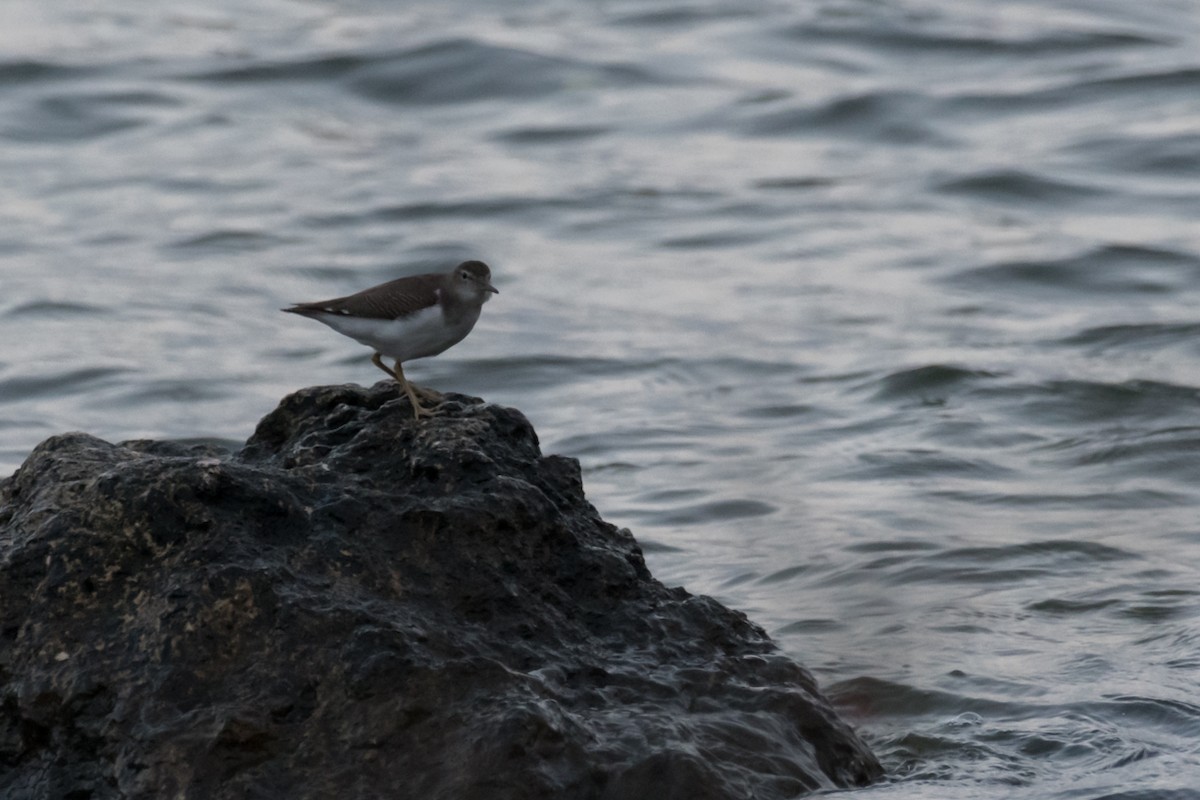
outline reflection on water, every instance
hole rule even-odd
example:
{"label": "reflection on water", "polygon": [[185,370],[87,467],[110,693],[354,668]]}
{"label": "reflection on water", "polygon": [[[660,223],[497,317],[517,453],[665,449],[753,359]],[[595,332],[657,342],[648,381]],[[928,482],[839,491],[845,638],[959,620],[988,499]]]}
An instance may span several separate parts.
{"label": "reflection on water", "polygon": [[302,385],[376,380],[365,350],[277,313],[297,298],[337,295],[474,256],[489,261],[502,294],[462,345],[407,370],[416,381],[520,407],[536,425],[546,450],[580,457],[590,498],[608,518],[635,531],[658,577],[741,607],[814,671],[883,756],[895,781],[864,791],[895,797],[1185,797],[1198,774],[1196,521],[1200,395],[1200,192],[1199,22],[1189,4],[819,2],[814,5],[626,2],[505,9],[464,2],[397,7],[323,2],[81,7],[16,0],[0,39],[0,466],[11,471],[42,437],[77,428],[114,440],[145,437],[241,441],[283,394]]}

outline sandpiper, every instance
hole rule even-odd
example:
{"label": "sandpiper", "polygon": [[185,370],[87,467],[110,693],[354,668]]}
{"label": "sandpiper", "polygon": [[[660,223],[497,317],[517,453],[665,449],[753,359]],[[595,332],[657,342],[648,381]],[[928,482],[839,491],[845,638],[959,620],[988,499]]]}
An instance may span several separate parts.
{"label": "sandpiper", "polygon": [[[280,310],[312,318],[375,350],[371,361],[398,382],[409,398],[416,418],[433,414],[419,402],[415,388],[404,376],[401,363],[439,354],[465,338],[479,318],[482,306],[498,290],[492,285],[489,266],[480,261],[464,261],[448,272],[425,274],[396,279],[348,296],[324,301],[297,304]],[[387,367],[381,359],[386,356],[394,360],[394,368]]]}

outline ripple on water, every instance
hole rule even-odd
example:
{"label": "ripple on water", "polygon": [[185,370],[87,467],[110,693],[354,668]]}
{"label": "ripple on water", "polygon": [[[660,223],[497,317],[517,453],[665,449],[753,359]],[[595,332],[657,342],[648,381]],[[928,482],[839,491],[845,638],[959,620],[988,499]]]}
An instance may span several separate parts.
{"label": "ripple on water", "polygon": [[[655,368],[650,362],[634,363],[611,358],[539,354],[535,355],[515,355],[502,359],[474,360],[468,362],[472,382],[480,391],[517,390],[529,391],[562,387],[574,380],[605,378],[651,371]],[[580,439],[591,438],[586,434],[581,434]]]}
{"label": "ripple on water", "polygon": [[178,251],[196,251],[198,255],[210,256],[219,251],[234,252],[251,252],[265,250],[290,240],[262,230],[242,229],[220,229],[206,232],[174,241],[169,245],[171,249]]}
{"label": "ripple on water", "polygon": [[[1200,796],[1195,789],[1188,788],[1180,789],[1158,788],[1139,788],[1134,790],[1111,792],[1093,796],[1095,800],[1197,800]],[[1150,757],[1158,753],[1147,751],[1145,757]],[[1112,766],[1122,766],[1121,762]]]}
{"label": "ripple on water", "polygon": [[1097,512],[1102,511],[1143,510],[1169,508],[1184,508],[1195,504],[1191,491],[1169,491],[1145,488],[1133,488],[1118,490],[1096,491],[1069,491],[1059,490],[1025,491],[1016,490],[998,491],[941,490],[928,492],[927,496],[934,501],[951,501],[981,507],[994,507],[1033,512],[1043,512],[1052,510]]}
{"label": "ripple on water", "polygon": [[954,140],[931,126],[938,117],[933,111],[934,103],[925,95],[912,92],[876,91],[856,95],[836,97],[816,104],[757,112],[743,119],[739,125],[740,132],[754,136],[826,136],[833,134],[861,139],[886,141],[890,144],[949,144]]}
{"label": "ripple on water", "polygon": [[1179,419],[1182,425],[1192,421],[1200,410],[1200,389],[1151,380],[1134,380],[1115,382],[1076,380],[1053,380],[1036,383],[1015,383],[979,389],[980,396],[1010,406],[1009,413],[1041,426],[1052,428],[1076,425],[1092,428],[1102,423],[1149,423],[1158,428],[1173,419]]}
{"label": "ripple on water", "polygon": [[144,381],[139,385],[129,387],[120,391],[117,398],[133,406],[160,403],[189,403],[228,398],[231,393],[228,382],[216,381],[199,382],[187,377],[165,378]]}
{"label": "ripple on water", "polygon": [[459,104],[483,100],[515,100],[551,96],[564,89],[623,88],[661,83],[643,67],[616,63],[593,63],[579,59],[545,55],[520,48],[492,44],[471,38],[457,38],[430,42],[413,48],[380,52],[350,53],[286,60],[265,61],[192,73],[190,79],[220,83],[275,82],[283,81],[342,82],[349,91],[378,102],[407,105]]}
{"label": "ripple on water", "polygon": [[0,84],[9,85],[87,75],[92,71],[94,67],[69,66],[64,64],[34,59],[17,59],[13,60],[0,60]]}
{"label": "ripple on water", "polygon": [[814,566],[810,564],[803,564],[801,565],[793,566],[775,571],[758,579],[759,584],[770,584],[786,582],[791,580],[797,577],[809,574],[814,570]]}
{"label": "ripple on water", "polygon": [[1193,179],[1200,174],[1200,133],[1173,133],[1136,135],[1126,132],[1118,137],[1097,137],[1071,143],[1064,152],[1084,158],[1087,164],[1140,176],[1150,172],[1161,178],[1181,180]]}
{"label": "ripple on water", "polygon": [[954,720],[961,722],[964,718],[981,722],[986,719],[1021,710],[1022,704],[988,698],[976,697],[941,689],[923,689],[884,679],[864,676],[834,683],[825,688],[828,695],[840,705],[846,705],[877,716],[948,716],[947,723],[955,727],[963,727]]}
{"label": "ripple on water", "polygon": [[12,141],[44,143],[51,142],[64,143],[99,138],[144,125],[153,120],[147,109],[179,106],[180,102],[166,93],[146,91],[96,91],[91,93],[77,92],[64,92],[42,95],[18,114],[8,115],[5,123],[0,128],[0,135]]}
{"label": "ripple on water", "polygon": [[43,317],[54,318],[78,316],[104,315],[110,313],[110,309],[92,304],[68,301],[38,300],[20,304],[4,312],[4,316],[15,317]]}
{"label": "ripple on water", "polygon": [[1136,599],[1132,599],[1119,609],[1120,614],[1135,623],[1143,623],[1151,626],[1175,619],[1189,619],[1195,617],[1197,605],[1196,601],[1197,593],[1192,591],[1167,589],[1169,590],[1152,590],[1141,592]]}
{"label": "ripple on water", "polygon": [[938,477],[977,480],[1001,479],[1014,474],[1013,470],[981,457],[957,457],[938,450],[922,449],[906,449],[902,450],[879,450],[859,456],[859,465],[842,476],[859,480],[929,478]]}
{"label": "ripple on water", "polygon": [[286,81],[319,81],[339,78],[376,61],[383,56],[363,54],[338,54],[289,59],[257,60],[230,68],[220,68],[192,73],[185,78],[197,81],[210,81],[216,83],[244,83]]}
{"label": "ripple on water", "polygon": [[1098,719],[1117,719],[1126,720],[1133,724],[1159,729],[1173,735],[1190,737],[1193,741],[1200,739],[1200,705],[1176,700],[1135,695],[1112,695],[1102,700],[1080,704],[1081,711]]}
{"label": "ripple on water", "polygon": [[348,75],[348,86],[359,95],[381,102],[403,104],[441,104],[486,100],[540,97],[568,88],[629,87],[656,83],[643,68],[614,64],[595,64],[579,60],[548,56],[520,49],[489,44],[472,39],[455,39],[437,42],[377,59]]}
{"label": "ripple on water", "polygon": [[876,387],[874,398],[878,400],[914,400],[925,404],[943,402],[949,396],[1000,376],[996,373],[943,364],[932,364],[895,371],[871,383]]}
{"label": "ripple on water", "polygon": [[[958,272],[946,278],[945,282],[955,287],[991,293],[1020,293],[1023,297],[1036,298],[1047,290],[1057,290],[1077,297],[1079,293],[1103,294],[1120,301],[1129,293],[1160,293],[1200,285],[1200,259],[1193,254],[1152,247],[1108,244],[1078,255],[1058,259],[999,262]],[[1061,295],[1054,296],[1056,302],[1061,300]]]}
{"label": "ripple on water", "polygon": [[635,507],[621,509],[621,515],[649,525],[663,527],[673,527],[716,524],[745,519],[766,516],[777,512],[779,508],[768,503],[748,498],[713,499],[698,503],[672,504],[657,508]]}
{"label": "ripple on water", "polygon": [[1094,355],[1099,355],[1112,350],[1118,351],[1141,350],[1160,352],[1166,348],[1181,346],[1191,350],[1200,350],[1200,323],[1178,322],[1172,323],[1119,324],[1088,328],[1050,343],[1081,348]]}
{"label": "ripple on water", "polygon": [[975,199],[1001,203],[1018,203],[1025,207],[1031,204],[1062,204],[1102,196],[1107,191],[1097,187],[1031,173],[1020,169],[982,170],[965,176],[936,182],[934,190],[951,195],[965,195]]}
{"label": "ripple on water", "polygon": [[813,405],[796,403],[797,404],[771,404],[759,406],[750,406],[740,409],[736,412],[740,417],[748,419],[781,420],[806,416],[818,412],[818,407]]}
{"label": "ripple on water", "polygon": [[856,24],[852,16],[841,23],[818,21],[785,28],[783,33],[795,37],[825,41],[841,41],[869,46],[872,51],[892,50],[901,54],[927,57],[932,54],[955,61],[961,58],[974,59],[984,56],[1057,57],[1076,52],[1104,51],[1166,44],[1165,39],[1140,32],[1036,27],[1032,29],[1016,27],[1004,30],[994,29],[984,33],[948,30],[922,24],[918,17],[902,15],[887,21],[893,24],[879,25],[876,20],[865,18]]}
{"label": "ripple on water", "polygon": [[591,125],[559,125],[557,126],[527,126],[514,128],[495,134],[494,139],[512,144],[526,145],[555,144],[585,140],[605,135],[613,130],[608,127]]}
{"label": "ripple on water", "polygon": [[1148,431],[1140,430],[1109,434],[1100,434],[1067,439],[1050,446],[1055,455],[1054,462],[1066,468],[1103,469],[1107,472],[1137,478],[1154,476],[1175,481],[1190,488],[1200,484],[1200,427],[1182,426]]}
{"label": "ripple on water", "polygon": [[1058,577],[1091,571],[1096,565],[1139,560],[1136,555],[1122,549],[1087,541],[1059,540],[1045,540],[990,547],[960,547],[933,552],[888,556],[865,567],[879,579],[878,573],[884,573],[886,582],[896,585],[919,584],[941,585],[960,583],[988,584],[1017,582],[1053,575]]}
{"label": "ripple on water", "polygon": [[1066,617],[1091,614],[1109,609],[1115,606],[1120,606],[1122,602],[1119,598],[1073,599],[1055,597],[1027,604],[1029,610],[1053,616],[1062,616]]}
{"label": "ripple on water", "polygon": [[1110,102],[1120,93],[1133,94],[1143,98],[1156,94],[1174,95],[1178,91],[1192,91],[1200,80],[1200,67],[1189,66],[1177,68],[1140,68],[1109,77],[1081,81],[1074,86],[1077,91],[1098,94]]}
{"label": "ripple on water", "polygon": [[82,369],[66,370],[39,376],[17,376],[0,379],[0,403],[11,403],[41,397],[57,398],[65,395],[94,391],[98,385],[115,376],[131,371],[120,367],[91,367]]}
{"label": "ripple on water", "polygon": [[527,220],[574,208],[591,208],[596,198],[587,196],[570,196],[490,195],[475,199],[415,202],[362,208],[350,213],[328,213],[311,217],[306,221],[312,225],[326,227],[349,227],[363,224],[410,222],[428,219],[455,219],[460,218],[472,220],[518,217]]}
{"label": "ripple on water", "polygon": [[1143,69],[1137,66],[1109,77],[1092,79],[1076,76],[1070,76],[1045,88],[1013,90],[993,89],[959,95],[946,103],[947,110],[992,115],[1005,112],[1030,113],[1042,110],[1060,111],[1072,107],[1082,107],[1096,103],[1110,104],[1124,100],[1140,104],[1153,104],[1156,96],[1167,102],[1174,102],[1189,83],[1193,85],[1200,70],[1192,67],[1158,69]]}
{"label": "ripple on water", "polygon": [[[1145,739],[1161,741],[1196,739],[1198,709],[1190,704],[1139,696],[1116,696],[1102,701],[1073,703],[1030,702],[1044,692],[1036,687],[978,685],[971,676],[956,671],[947,678],[959,691],[920,688],[862,677],[829,685],[824,688],[835,704],[855,716],[866,716],[875,721],[871,745],[889,767],[890,777],[910,787],[903,796],[941,796],[936,787],[948,780],[969,780],[973,786],[992,784],[1011,789],[1070,769],[1099,775],[1157,756],[1160,751],[1139,741]],[[1143,799],[1197,796],[1150,790],[1121,796]],[[922,718],[928,721],[915,733],[903,723]],[[912,794],[912,783],[932,782],[925,793]],[[1098,797],[1095,787],[1081,794],[1065,796]],[[1111,787],[1114,776],[1101,783]],[[1167,783],[1177,783],[1173,774]]]}
{"label": "ripple on water", "polygon": [[620,12],[611,20],[612,24],[641,28],[659,26],[673,28],[709,21],[753,17],[759,12],[756,7],[722,5],[714,3],[689,5],[685,4],[665,4],[653,10]]}

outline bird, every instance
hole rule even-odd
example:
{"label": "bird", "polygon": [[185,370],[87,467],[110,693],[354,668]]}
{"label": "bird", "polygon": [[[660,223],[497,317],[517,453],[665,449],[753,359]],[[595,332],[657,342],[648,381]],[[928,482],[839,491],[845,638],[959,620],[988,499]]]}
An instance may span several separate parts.
{"label": "bird", "polygon": [[[415,420],[433,413],[419,402],[416,388],[405,377],[401,364],[411,360],[438,355],[464,339],[471,331],[479,318],[483,304],[499,291],[492,285],[490,268],[482,261],[468,260],[443,273],[432,273],[398,278],[344,297],[321,301],[294,304],[280,310],[314,319],[373,349],[372,363],[396,380],[412,404]],[[391,369],[382,362],[385,356],[395,361]]]}

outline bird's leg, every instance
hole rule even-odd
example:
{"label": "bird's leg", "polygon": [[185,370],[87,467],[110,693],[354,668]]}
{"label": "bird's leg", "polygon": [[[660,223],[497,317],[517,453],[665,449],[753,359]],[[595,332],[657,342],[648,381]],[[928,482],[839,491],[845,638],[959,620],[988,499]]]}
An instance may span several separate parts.
{"label": "bird's leg", "polygon": [[[425,387],[421,387],[408,381],[408,384],[417,395],[419,397],[428,401],[440,404],[444,399],[444,395],[436,390]],[[397,372],[401,369],[401,364],[397,360],[396,365]]]}
{"label": "bird's leg", "polygon": [[372,363],[378,367],[398,382],[410,400],[414,410],[414,417],[418,419],[422,416],[432,416],[432,412],[421,405],[416,392],[418,388],[408,382],[402,371],[401,362],[396,361],[394,369],[388,367],[383,363],[381,354],[377,352],[372,356]]}
{"label": "bird's leg", "polygon": [[382,354],[378,352],[375,352],[372,357],[372,363],[382,370],[394,379],[399,381],[403,380],[396,374],[396,372],[386,366],[382,360]]}
{"label": "bird's leg", "polygon": [[404,376],[401,363],[396,361],[394,370],[394,375],[407,395],[414,410],[414,418],[418,419],[422,416],[433,416],[432,412],[421,405],[414,387]]}

